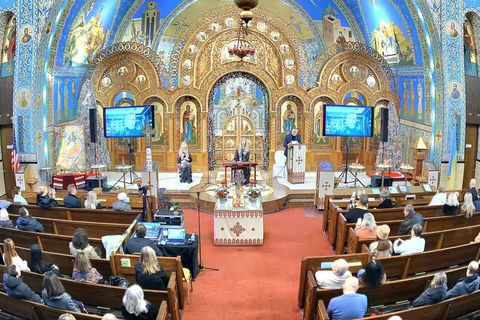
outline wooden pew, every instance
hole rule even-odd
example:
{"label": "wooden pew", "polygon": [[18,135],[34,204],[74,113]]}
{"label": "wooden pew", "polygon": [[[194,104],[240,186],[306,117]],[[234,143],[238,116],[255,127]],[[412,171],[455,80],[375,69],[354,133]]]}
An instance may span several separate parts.
{"label": "wooden pew", "polygon": [[110,222],[124,224],[130,224],[142,212],[138,210],[134,210],[127,212],[121,212],[104,209],[99,209],[97,210],[59,207],[45,209],[34,205],[23,206],[21,205],[12,204],[7,211],[12,214],[18,214],[18,210],[22,207],[26,207],[30,214],[30,215],[36,218],[45,218],[66,220],[83,221],[110,223]]}
{"label": "wooden pew", "polygon": [[[31,245],[36,243],[40,245],[43,251],[55,252],[69,254],[69,243],[73,240],[71,236],[58,235],[45,233],[39,233],[19,230],[11,228],[0,228],[0,241],[3,242],[7,238],[13,239],[15,244],[22,247],[30,247]],[[102,257],[105,257],[105,249],[101,240],[97,238],[89,238],[89,242],[92,246],[100,248],[102,252]]]}
{"label": "wooden pew", "polygon": [[[109,193],[105,193],[97,193],[97,199],[101,202],[102,207],[107,208],[111,208],[113,202],[117,201],[117,197],[118,193],[111,192]],[[127,194],[130,199],[130,207],[139,209],[143,208],[143,202],[142,195],[138,191],[132,192],[127,190]],[[29,204],[36,204],[36,197],[37,193],[30,191],[26,191],[22,194]],[[55,196],[59,204],[63,204],[63,198],[67,195],[67,191],[57,191]],[[77,196],[83,204],[87,196],[87,192],[82,190],[77,190]],[[154,198],[148,195],[150,203],[154,203]]]}
{"label": "wooden pew", "polygon": [[[426,251],[454,246],[468,243],[474,240],[480,231],[480,225],[474,225],[470,226],[437,231],[421,233],[426,242],[425,251]],[[359,239],[354,229],[349,227],[347,253],[348,254],[356,253],[361,251],[363,244],[367,247],[377,239]],[[397,239],[409,239],[411,235],[405,235],[399,236],[398,235],[389,237],[389,240],[393,242]]]}
{"label": "wooden pew", "polygon": [[[322,263],[328,262],[332,262],[338,259],[342,258],[349,262],[352,266],[348,269],[354,273],[365,266],[369,260],[369,254],[352,254],[354,255],[331,256],[311,257],[309,256],[302,259],[300,268],[300,279],[298,299],[299,308],[303,308],[305,292],[307,277],[307,272],[310,270],[319,270]],[[326,270],[331,270],[331,268],[327,268]]]}
{"label": "wooden pew", "polygon": [[[413,278],[399,280],[393,281],[389,281],[377,288],[372,288],[360,287],[358,293],[367,295],[369,306],[381,306],[394,304],[400,301],[411,301],[417,298],[424,290],[435,274],[430,274]],[[304,314],[303,320],[315,319],[319,299],[327,306],[332,298],[342,295],[342,289],[322,289],[310,280],[310,287],[316,286],[314,291],[312,288],[306,296],[305,306],[307,303],[312,306]],[[448,282],[448,287],[451,288],[460,278],[465,277],[466,267],[451,269],[446,271]],[[307,278],[315,280],[312,272],[310,270]]]}
{"label": "wooden pew", "polygon": [[[375,319],[382,320],[387,320],[391,317],[396,315],[405,320],[414,320],[418,319],[427,320],[444,320],[453,319],[477,310],[480,303],[480,291],[476,291],[476,292],[458,297],[446,300],[436,304],[414,308],[404,310],[375,316]],[[329,316],[328,316],[324,302],[321,299],[318,303],[317,312],[317,320],[330,320]],[[361,319],[372,319],[371,317]]]}
{"label": "wooden pew", "polygon": [[[131,223],[127,224],[108,223],[94,222],[76,221],[66,220],[47,218],[36,218],[44,227],[44,233],[48,233],[72,236],[77,228],[84,228],[87,232],[90,237],[96,238],[100,238],[107,235],[114,235],[123,234]],[[20,215],[11,214],[9,215],[14,224]]]}
{"label": "wooden pew", "polygon": [[[445,230],[449,229],[480,224],[480,214],[476,214],[469,219],[465,219],[464,215],[448,216],[436,217],[438,216],[430,217],[424,217],[424,221],[423,232],[429,232]],[[348,224],[344,216],[340,213],[338,217],[337,237],[336,244],[336,252],[339,254],[343,253],[348,234],[348,228],[354,227],[356,224]],[[399,220],[381,221],[376,224],[388,224],[390,228],[390,234],[394,235],[398,234],[401,223],[403,219]]]}
{"label": "wooden pew", "polygon": [[[45,251],[42,251],[42,259],[56,265],[59,269],[61,274],[71,276],[74,264],[75,257],[69,254],[64,254]],[[106,278],[110,276],[114,275],[111,268],[110,260],[104,259],[90,259],[92,266],[96,268],[98,272]],[[22,247],[16,245],[16,250],[18,254],[23,260],[30,261],[31,253],[30,247],[26,248]],[[3,254],[3,243],[0,243],[0,250]]]}
{"label": "wooden pew", "polygon": [[167,304],[164,300],[160,305],[159,311],[156,320],[167,320],[168,315]]}
{"label": "wooden pew", "polygon": [[[10,297],[5,292],[0,292],[0,310],[5,313],[26,319],[43,320],[56,320],[59,316],[67,311],[65,310],[52,308],[45,305],[29,301],[15,299]],[[69,311],[74,316],[76,320],[100,320],[102,317],[98,315],[87,314]]]}
{"label": "wooden pew", "polygon": [[[135,265],[141,260],[139,255],[122,254],[116,253],[111,258],[111,262],[112,268],[117,276],[121,276],[127,279],[131,283],[135,283]],[[180,256],[174,257],[163,257],[159,256],[157,259],[160,265],[164,270],[172,279],[172,274],[175,274],[176,280],[176,285],[178,289],[178,296],[180,309],[183,309],[185,300],[185,296],[183,288],[183,273],[181,260]]]}
{"label": "wooden pew", "polygon": [[[119,310],[122,308],[122,299],[127,289],[118,287],[106,285],[88,283],[64,278],[59,278],[64,286],[67,293],[71,295],[73,299],[81,301],[86,305],[109,308]],[[158,309],[162,301],[166,301],[168,306],[168,310],[173,320],[180,320],[180,315],[177,294],[176,277],[175,272],[173,272],[166,291],[154,290],[144,290],[145,299],[151,303]],[[41,292],[43,288],[43,280],[44,276],[40,274],[29,272],[22,272],[23,281],[28,284],[33,291],[37,292]],[[0,264],[0,273],[6,272],[6,267]]]}

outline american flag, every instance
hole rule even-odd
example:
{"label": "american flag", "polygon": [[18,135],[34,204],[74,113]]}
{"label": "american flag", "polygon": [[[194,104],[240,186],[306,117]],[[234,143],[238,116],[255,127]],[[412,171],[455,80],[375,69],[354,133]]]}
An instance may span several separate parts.
{"label": "american flag", "polygon": [[13,172],[16,173],[18,170],[20,165],[19,164],[17,149],[16,144],[15,134],[15,130],[13,128],[12,130],[12,140],[11,159],[11,163]]}

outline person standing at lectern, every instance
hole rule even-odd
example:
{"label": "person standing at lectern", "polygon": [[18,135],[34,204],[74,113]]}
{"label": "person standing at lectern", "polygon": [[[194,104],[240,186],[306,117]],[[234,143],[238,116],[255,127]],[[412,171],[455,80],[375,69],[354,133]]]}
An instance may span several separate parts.
{"label": "person standing at lectern", "polygon": [[284,139],[284,154],[288,159],[288,146],[294,141],[299,142],[297,143],[301,144],[301,138],[299,133],[298,135],[298,131],[295,127],[294,129],[292,129],[291,133],[287,134]]}
{"label": "person standing at lectern", "polygon": [[[249,161],[250,153],[250,147],[248,141],[244,138],[242,138],[239,146],[235,152],[234,159],[234,161],[247,162]],[[252,170],[248,167],[243,169],[243,174],[244,184],[248,184],[250,181],[250,170]]]}

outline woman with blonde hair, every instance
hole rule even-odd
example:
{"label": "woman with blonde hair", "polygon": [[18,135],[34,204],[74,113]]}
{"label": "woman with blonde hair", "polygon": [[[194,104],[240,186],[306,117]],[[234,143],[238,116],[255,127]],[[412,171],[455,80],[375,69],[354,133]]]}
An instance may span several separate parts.
{"label": "woman with blonde hair", "polygon": [[357,235],[360,239],[375,239],[377,235],[376,232],[377,225],[374,216],[369,212],[368,212],[364,214],[363,219],[359,219],[359,221],[357,221],[357,225],[355,229],[355,231]]}
{"label": "woman with blonde hair", "polygon": [[122,313],[123,317],[127,320],[155,320],[158,314],[158,310],[150,303],[144,299],[144,295],[143,291],[141,287],[137,285],[133,285],[127,289],[124,296],[122,300]]}
{"label": "woman with blonde hair", "polygon": [[102,207],[100,203],[98,202],[97,198],[97,194],[96,192],[92,190],[87,193],[87,197],[84,203],[85,208],[90,209],[101,209]]}
{"label": "woman with blonde hair", "polygon": [[438,303],[442,301],[446,298],[447,290],[448,290],[447,285],[447,277],[444,271],[436,273],[429,286],[418,298],[413,301],[413,307],[417,307],[425,305],[429,305]]}
{"label": "woman with blonde hair", "polygon": [[165,271],[161,267],[158,262],[157,257],[154,250],[150,247],[146,246],[141,251],[140,258],[140,262],[136,264],[135,269],[135,279],[136,283],[140,285],[143,289],[160,290],[166,290],[168,283],[169,278]]}
{"label": "woman with blonde hair", "polygon": [[83,252],[79,252],[76,257],[74,262],[74,266],[72,276],[73,279],[76,280],[98,284],[99,283],[103,283],[103,277],[96,269],[92,267],[91,263],[87,255]]}
{"label": "woman with blonde hair", "polygon": [[184,141],[183,141],[180,146],[180,147],[177,158],[177,163],[179,174],[180,182],[183,183],[191,183],[193,182],[192,175],[192,170],[191,165],[192,159],[190,154],[189,153],[188,148],[188,144]]}
{"label": "woman with blonde hair", "polygon": [[460,205],[458,199],[458,193],[456,192],[449,192],[447,195],[446,202],[443,206],[439,214],[441,216],[456,215],[460,213]]}
{"label": "woman with blonde hair", "polygon": [[0,210],[0,227],[7,228],[14,228],[13,222],[9,219],[9,214],[7,210],[3,208],[1,209]]}
{"label": "woman with blonde hair", "polygon": [[15,246],[15,245],[12,239],[8,238],[4,240],[3,255],[3,259],[6,266],[14,265],[18,268],[17,269],[23,272],[26,271],[30,272],[30,268],[28,266],[28,262],[24,260],[21,259],[16,251]]}
{"label": "woman with blonde hair", "polygon": [[467,218],[468,219],[472,217],[476,210],[475,206],[473,202],[473,197],[471,193],[470,192],[466,192],[464,196],[464,202],[462,206],[461,205],[461,210],[464,214],[466,219]]}

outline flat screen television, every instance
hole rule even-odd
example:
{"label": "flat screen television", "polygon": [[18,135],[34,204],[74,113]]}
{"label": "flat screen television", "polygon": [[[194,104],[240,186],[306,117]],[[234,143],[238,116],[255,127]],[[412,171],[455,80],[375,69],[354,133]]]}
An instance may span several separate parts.
{"label": "flat screen television", "polygon": [[154,129],[154,110],[153,106],[134,106],[130,107],[108,107],[103,109],[104,129],[105,138],[121,138],[144,137],[144,133],[142,131],[149,125]]}
{"label": "flat screen television", "polygon": [[334,105],[324,105],[323,114],[323,135],[326,136],[360,137],[373,137],[373,108],[368,106],[356,106]]}

